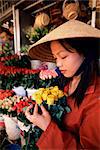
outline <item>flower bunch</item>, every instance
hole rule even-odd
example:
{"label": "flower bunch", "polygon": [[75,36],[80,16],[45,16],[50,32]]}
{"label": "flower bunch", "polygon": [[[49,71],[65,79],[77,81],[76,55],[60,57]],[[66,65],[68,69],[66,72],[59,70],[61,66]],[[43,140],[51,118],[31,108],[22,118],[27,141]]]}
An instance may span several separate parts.
{"label": "flower bunch", "polygon": [[36,81],[38,77],[38,74],[39,70],[35,70],[24,68],[20,68],[13,66],[5,66],[4,64],[0,63],[0,88],[5,89],[12,89],[17,83],[17,85],[21,85],[26,88],[27,87],[31,87]]}
{"label": "flower bunch", "polygon": [[31,43],[35,43],[37,41],[41,38],[48,33],[49,33],[49,28],[48,27],[40,28],[39,27],[37,28],[30,27],[25,30],[26,35],[26,39],[27,37]]}
{"label": "flower bunch", "polygon": [[35,104],[36,103],[26,97],[21,98],[23,97],[21,97],[18,101],[12,108],[12,110],[17,112],[17,114],[24,113],[27,107],[31,104]]}
{"label": "flower bunch", "polygon": [[15,96],[11,97],[8,97],[3,99],[3,101],[0,101],[0,113],[5,114],[9,114],[7,113],[11,114],[9,113],[13,111],[13,109],[12,109],[15,104],[19,101],[21,97],[13,95]]}
{"label": "flower bunch", "polygon": [[29,99],[26,97],[25,97],[14,95],[15,96],[10,97],[12,96],[4,98],[1,102],[0,100],[0,113],[5,114],[9,114],[9,115],[18,117],[19,114],[24,112],[24,109],[27,105],[27,107],[31,104],[29,103],[34,104],[34,102],[33,102]]}
{"label": "flower bunch", "polygon": [[16,54],[15,55],[11,55],[5,56],[0,58],[0,61],[4,62],[8,60],[14,59],[18,59],[19,56]]}
{"label": "flower bunch", "polygon": [[40,39],[41,38],[48,33],[49,33],[49,29],[46,27],[42,28],[38,28],[34,29],[34,32],[31,36],[30,42],[31,41],[33,43],[34,43]]}
{"label": "flower bunch", "polygon": [[0,89],[0,100],[4,100],[3,99],[11,96],[15,93],[11,90],[6,90]]}
{"label": "flower bunch", "polygon": [[43,100],[44,102],[45,100],[48,105],[52,105],[56,103],[54,102],[57,102],[59,98],[63,97],[64,95],[63,91],[59,90],[58,86],[53,86],[55,87],[42,88],[38,88],[40,89],[36,91],[38,92],[36,92],[32,95],[32,99],[34,99],[35,100],[37,104],[42,104]]}
{"label": "flower bunch", "polygon": [[1,64],[0,65],[0,74],[2,75],[6,75],[7,76],[12,74],[13,75],[18,73],[21,74],[19,73],[26,74],[34,74],[39,72],[39,70],[33,70],[25,68],[19,68],[12,66],[5,66]]}
{"label": "flower bunch", "polygon": [[[43,88],[39,88],[32,96],[33,101],[34,101],[39,105],[41,105],[42,104],[50,114],[53,121],[54,120],[62,130],[63,126],[62,128],[62,122],[63,118],[66,113],[70,112],[70,109],[68,105],[67,104],[66,98],[66,94],[61,90],[57,87],[59,86],[55,86],[53,87]],[[36,147],[36,143],[39,138],[41,135],[43,131],[39,128],[36,125],[33,129],[32,127],[28,132],[27,134],[25,131],[24,135],[26,139],[26,136],[29,140],[26,146],[30,149],[32,147],[34,150]],[[41,113],[41,110],[39,106],[39,113]]]}
{"label": "flower bunch", "polygon": [[17,56],[14,55],[9,56],[12,58],[10,59],[6,59],[5,61],[5,65],[8,66],[16,66],[18,68],[26,68],[31,69],[31,63],[29,57],[26,55],[21,55],[23,56],[19,55],[20,56],[16,55]]}
{"label": "flower bunch", "polygon": [[51,79],[52,78],[56,78],[58,75],[56,71],[54,69],[50,70],[46,69],[48,70],[41,70],[39,74],[39,77],[43,80],[47,79],[47,78]]}

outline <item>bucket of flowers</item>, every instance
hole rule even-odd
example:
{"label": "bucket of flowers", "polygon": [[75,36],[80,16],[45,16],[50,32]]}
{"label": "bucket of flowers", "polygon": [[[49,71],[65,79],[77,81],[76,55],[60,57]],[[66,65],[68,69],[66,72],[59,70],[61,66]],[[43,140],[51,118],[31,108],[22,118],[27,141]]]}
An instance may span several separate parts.
{"label": "bucket of flowers", "polygon": [[8,116],[11,117],[19,117],[17,116],[21,113],[23,113],[25,107],[27,106],[27,108],[30,104],[31,103],[35,103],[33,101],[26,97],[16,95],[12,96],[5,97],[1,100],[0,98],[0,114],[10,115]]}
{"label": "bucket of flowers", "polygon": [[21,130],[18,123],[18,120],[21,120],[22,122],[24,121],[27,125],[31,123],[26,119],[24,114],[25,108],[26,107],[30,106],[29,105],[34,103],[33,101],[26,97],[19,96],[15,95],[13,96],[9,96],[11,94],[7,94],[8,96],[9,97],[3,97],[0,101],[0,116],[1,114],[4,121],[6,132],[8,136],[9,139],[14,140],[18,139],[19,138],[21,134],[20,133]]}

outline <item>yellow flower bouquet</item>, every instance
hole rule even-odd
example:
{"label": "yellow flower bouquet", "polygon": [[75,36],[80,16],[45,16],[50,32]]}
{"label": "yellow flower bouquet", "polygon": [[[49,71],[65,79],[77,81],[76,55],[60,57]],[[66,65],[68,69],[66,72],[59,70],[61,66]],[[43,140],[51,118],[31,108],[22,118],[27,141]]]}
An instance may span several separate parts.
{"label": "yellow flower bouquet", "polygon": [[[33,101],[39,105],[41,105],[42,104],[47,110],[50,114],[52,119],[53,120],[54,120],[61,129],[63,129],[62,122],[63,118],[66,113],[70,112],[70,108],[67,104],[66,94],[61,90],[57,87],[59,86],[53,86],[45,88],[40,88],[35,92],[33,93],[31,98],[32,98]],[[27,145],[26,145],[30,150],[30,148],[37,149],[36,145],[35,144],[41,135],[43,131],[39,128],[36,125],[35,127],[30,129],[28,133],[25,133],[25,136],[30,137],[28,141],[29,141]],[[39,109],[39,113],[41,113],[41,109]],[[32,112],[34,108],[33,108],[31,112]]]}
{"label": "yellow flower bouquet", "polygon": [[60,90],[59,90],[58,86],[54,86],[54,87],[43,88],[39,88],[39,90],[32,95],[32,99],[36,101],[37,104],[42,104],[43,101],[48,101],[46,103],[49,105],[53,105],[57,100],[58,102],[58,99],[64,96],[64,92]]}

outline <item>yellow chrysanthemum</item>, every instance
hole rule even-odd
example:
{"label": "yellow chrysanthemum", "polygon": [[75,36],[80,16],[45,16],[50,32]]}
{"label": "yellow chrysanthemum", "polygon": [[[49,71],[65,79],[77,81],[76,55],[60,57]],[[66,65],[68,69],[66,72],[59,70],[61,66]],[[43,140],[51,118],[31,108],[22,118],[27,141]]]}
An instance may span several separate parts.
{"label": "yellow chrysanthemum", "polygon": [[64,95],[63,91],[59,90],[58,93],[58,98],[60,98],[64,96]]}
{"label": "yellow chrysanthemum", "polygon": [[36,92],[32,94],[32,99],[35,100],[36,100],[36,96],[38,95],[38,92]]}
{"label": "yellow chrysanthemum", "polygon": [[45,100],[46,100],[49,92],[45,90],[42,95],[42,99]]}
{"label": "yellow chrysanthemum", "polygon": [[57,96],[58,94],[58,90],[59,92],[58,86],[56,86],[51,89],[51,93],[55,93],[55,91]]}
{"label": "yellow chrysanthemum", "polygon": [[37,98],[35,100],[37,104],[41,104],[42,102],[42,98],[40,94],[38,94],[38,96],[37,94],[35,98]]}
{"label": "yellow chrysanthemum", "polygon": [[50,90],[54,88],[53,86],[52,86],[50,87],[46,88]]}
{"label": "yellow chrysanthemum", "polygon": [[58,86],[54,86],[53,89],[54,91],[58,91],[59,90]]}
{"label": "yellow chrysanthemum", "polygon": [[43,88],[39,88],[38,92],[39,92],[40,95],[42,95],[45,89]]}
{"label": "yellow chrysanthemum", "polygon": [[45,91],[49,93],[48,94],[50,93],[50,88],[46,88]]}
{"label": "yellow chrysanthemum", "polygon": [[51,94],[54,95],[55,100],[58,100],[58,93],[55,91],[51,91]]}
{"label": "yellow chrysanthemum", "polygon": [[48,95],[47,98],[47,104],[49,105],[53,105],[54,103],[55,98],[54,95]]}
{"label": "yellow chrysanthemum", "polygon": [[64,95],[63,91],[59,90],[58,86],[54,86],[56,87],[41,88],[32,95],[32,99],[33,99],[39,104],[40,104],[44,101],[42,100],[47,100],[47,104],[49,105],[53,105],[54,103],[54,101],[56,101],[60,98],[64,96]]}

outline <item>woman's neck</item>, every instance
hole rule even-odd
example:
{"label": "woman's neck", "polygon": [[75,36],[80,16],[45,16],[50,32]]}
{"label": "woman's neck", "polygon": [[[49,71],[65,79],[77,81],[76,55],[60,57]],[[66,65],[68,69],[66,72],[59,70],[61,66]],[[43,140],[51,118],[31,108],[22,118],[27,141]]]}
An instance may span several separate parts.
{"label": "woman's neck", "polygon": [[72,80],[70,81],[69,86],[68,95],[71,96],[69,95],[73,94],[77,87],[79,83],[81,78],[81,74],[77,76],[74,76]]}

